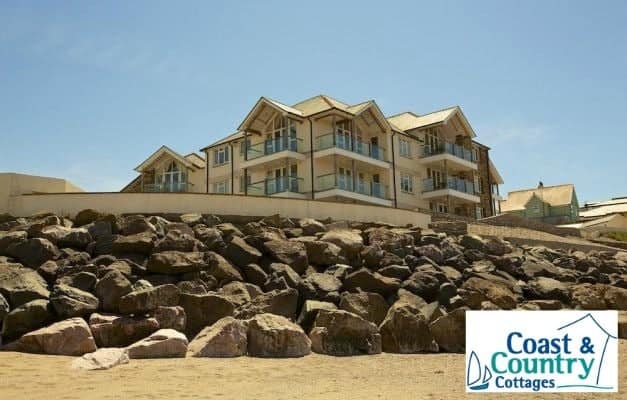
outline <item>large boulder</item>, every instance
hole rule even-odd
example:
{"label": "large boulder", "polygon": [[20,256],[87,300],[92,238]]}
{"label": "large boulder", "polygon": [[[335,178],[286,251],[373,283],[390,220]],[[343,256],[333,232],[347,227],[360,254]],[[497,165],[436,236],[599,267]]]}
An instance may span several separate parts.
{"label": "large boulder", "polygon": [[7,254],[17,259],[25,265],[32,268],[36,268],[45,262],[57,258],[60,254],[58,248],[52,243],[49,240],[41,238],[33,238],[27,240],[14,243],[7,248]]}
{"label": "large boulder", "polygon": [[45,326],[53,320],[53,316],[50,304],[48,300],[38,299],[20,305],[12,310],[4,316],[1,335],[5,340],[9,340],[17,338],[26,333]]}
{"label": "large boulder", "polygon": [[315,240],[303,240],[300,242],[304,243],[309,263],[321,266],[330,266],[336,264],[344,264],[348,262],[343,253],[343,250],[338,246],[330,242]]}
{"label": "large boulder", "polygon": [[71,318],[31,332],[27,333],[14,342],[11,343],[5,347],[6,350],[32,353],[73,356],[80,356],[86,353],[90,353],[96,351],[96,345],[88,325],[82,318]]}
{"label": "large boulder", "polygon": [[518,271],[523,279],[527,280],[542,276],[544,277],[555,278],[560,276],[560,270],[556,266],[549,262],[544,260],[531,260],[531,259],[523,262]]}
{"label": "large boulder", "polygon": [[377,354],[381,352],[381,336],[378,332],[376,325],[352,313],[341,310],[330,311],[326,310],[320,310],[317,316],[310,334],[311,344],[312,350],[317,353],[339,356],[344,356],[366,354]]}
{"label": "large boulder", "polygon": [[486,250],[484,241],[480,236],[469,234],[467,234],[462,236],[459,243],[462,246],[467,249],[473,250],[477,250],[483,252]]}
{"label": "large boulder", "polygon": [[208,266],[207,268],[207,272],[214,277],[219,282],[227,283],[233,281],[242,281],[243,278],[239,270],[223,257],[215,252],[210,251],[206,253],[205,260]]}
{"label": "large boulder", "polygon": [[141,232],[126,236],[118,235],[114,238],[111,249],[114,254],[140,254],[149,255],[153,250],[156,240],[156,235],[149,232]]}
{"label": "large boulder", "polygon": [[38,236],[46,239],[60,247],[67,247],[79,249],[85,249],[92,240],[91,235],[87,229],[83,228],[71,228],[60,225],[50,225],[42,228]]}
{"label": "large boulder", "polygon": [[0,231],[0,255],[8,255],[7,250],[11,245],[26,241],[28,236],[27,231],[12,231],[8,232]]}
{"label": "large boulder", "polygon": [[161,252],[168,251],[191,252],[198,250],[199,244],[202,246],[202,244],[194,238],[193,234],[187,233],[177,229],[172,229],[167,232],[165,237],[157,242],[154,251]]}
{"label": "large boulder", "polygon": [[173,275],[199,271],[206,266],[204,259],[204,254],[200,252],[163,251],[158,253],[153,253],[147,261],[146,267],[149,272],[157,274],[168,274]]}
{"label": "large boulder", "polygon": [[386,316],[389,308],[389,305],[381,295],[377,293],[365,292],[360,292],[354,293],[344,292],[341,297],[339,308],[357,315],[366,320],[379,326]]}
{"label": "large boulder", "polygon": [[188,346],[188,355],[194,357],[236,357],[245,355],[247,351],[247,325],[244,321],[236,319],[232,317],[225,317],[208,326],[198,333]]}
{"label": "large boulder", "polygon": [[154,310],[161,306],[175,306],[179,304],[180,291],[176,285],[170,284],[167,284],[131,292],[121,297],[118,304],[119,311],[124,314],[139,314]]}
{"label": "large boulder", "polygon": [[57,315],[63,318],[82,317],[97,311],[99,305],[99,301],[97,297],[90,293],[64,284],[54,286],[50,296],[50,302]]}
{"label": "large boulder", "polygon": [[299,274],[303,274],[309,264],[305,247],[303,243],[297,241],[277,240],[271,240],[263,243],[264,251],[273,258],[279,261],[279,262],[287,264]]}
{"label": "large boulder", "polygon": [[393,353],[411,353],[434,352],[438,352],[438,346],[430,332],[428,323],[422,313],[410,305],[401,301],[391,306],[386,317],[379,327],[380,331],[383,351]]}
{"label": "large boulder", "polygon": [[224,250],[225,257],[239,267],[243,267],[249,264],[254,264],[262,257],[262,253],[258,249],[248,244],[242,237],[235,236],[229,243]]}
{"label": "large boulder", "polygon": [[343,290],[348,291],[357,291],[358,288],[364,291],[378,293],[384,296],[387,296],[397,291],[400,286],[400,282],[398,279],[386,277],[376,272],[372,272],[365,268],[360,269],[347,275],[343,283]]}
{"label": "large boulder", "polygon": [[120,298],[132,292],[132,284],[122,273],[114,269],[106,273],[95,285],[95,293],[100,301],[100,306],[104,311],[113,312],[118,312]]}
{"label": "large boulder", "polygon": [[440,281],[438,278],[438,273],[430,269],[425,270],[418,270],[415,272],[403,282],[402,286],[403,288],[428,301],[433,301],[437,299],[440,287]]}
{"label": "large boulder", "polygon": [[122,364],[127,364],[129,361],[128,355],[126,349],[114,348],[100,348],[94,352],[85,354],[79,358],[74,360],[71,365],[71,369],[84,370],[106,370]]}
{"label": "large boulder", "polygon": [[332,230],[324,234],[321,238],[321,240],[335,244],[342,249],[349,260],[354,261],[359,260],[359,256],[364,246],[363,239],[359,231],[339,229],[340,230]]}
{"label": "large boulder", "polygon": [[185,357],[188,345],[188,340],[184,334],[172,329],[160,329],[152,334],[148,337],[137,342],[131,345],[126,348],[130,359],[165,358],[176,358]]}
{"label": "large boulder", "polygon": [[303,218],[298,221],[298,225],[302,230],[303,236],[314,236],[318,233],[325,232],[326,228],[324,224],[314,219],[310,218]]}
{"label": "large boulder", "polygon": [[306,278],[301,281],[300,290],[301,296],[305,299],[309,299],[325,301],[336,302],[339,300],[339,291],[342,285],[341,281],[333,275],[324,273],[311,273]]}
{"label": "large boulder", "polygon": [[320,310],[335,310],[338,308],[335,304],[328,302],[313,300],[306,300],[303,305],[300,313],[296,322],[307,332],[309,332]]}
{"label": "large boulder", "polygon": [[535,299],[558,300],[568,304],[570,300],[568,285],[555,279],[540,276],[528,282],[526,293],[526,297],[530,299]]}
{"label": "large boulder", "polygon": [[95,313],[90,316],[89,325],[95,341],[98,347],[125,347],[141,339],[146,337],[160,328],[160,324],[156,318],[135,317],[135,318],[113,315],[108,315]]}
{"label": "large boulder", "polygon": [[481,302],[488,300],[502,309],[512,309],[516,307],[519,299],[505,284],[496,280],[489,280],[476,277],[472,277],[465,281],[461,288],[460,294],[467,304],[473,309],[477,309],[481,308]]}
{"label": "large boulder", "polygon": [[457,353],[465,352],[465,316],[466,308],[457,308],[449,313],[438,318],[431,323],[429,327],[441,351]]}
{"label": "large boulder", "polygon": [[200,295],[183,293],[180,297],[180,304],[185,312],[187,321],[185,331],[186,335],[191,338],[195,337],[202,329],[213,324],[222,318],[233,315],[235,309],[234,305],[223,296],[215,294],[206,294]]}
{"label": "large boulder", "polygon": [[160,329],[173,329],[179,331],[185,331],[186,326],[187,322],[187,317],[184,309],[180,306],[161,306],[152,312],[153,317],[157,320]]}
{"label": "large boulder", "polygon": [[18,264],[0,264],[0,292],[10,304],[11,308],[15,308],[27,302],[38,299],[49,299],[49,294],[46,281],[35,271],[29,268],[25,268]]}
{"label": "large boulder", "polygon": [[251,301],[238,309],[236,313],[236,317],[242,319],[247,319],[252,317],[257,314],[268,313],[279,315],[292,319],[296,317],[299,295],[298,291],[294,287],[281,290],[274,290],[261,294]]}
{"label": "large boulder", "polygon": [[290,321],[284,317],[272,314],[258,314],[248,321],[248,351],[249,355],[259,357],[300,357],[309,354],[311,350],[311,342],[300,326]]}
{"label": "large boulder", "polygon": [[261,289],[257,286],[250,283],[247,283],[236,281],[228,283],[219,289],[218,293],[224,296],[232,303],[236,306],[241,306],[251,301],[259,295],[263,293]]}
{"label": "large boulder", "polygon": [[75,215],[74,220],[74,224],[79,227],[85,225],[89,224],[101,218],[102,214],[96,210],[92,209],[86,209],[80,211]]}
{"label": "large boulder", "polygon": [[572,306],[577,309],[594,310],[616,309],[617,310],[627,310],[627,289],[603,284],[595,284],[586,283],[570,286],[570,294],[572,301]]}

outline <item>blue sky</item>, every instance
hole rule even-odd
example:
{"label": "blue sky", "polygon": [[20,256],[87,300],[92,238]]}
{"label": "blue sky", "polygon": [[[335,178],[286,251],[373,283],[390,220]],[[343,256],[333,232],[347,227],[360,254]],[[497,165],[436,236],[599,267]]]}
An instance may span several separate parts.
{"label": "blue sky", "polygon": [[432,1],[352,1],[280,2],[276,1],[174,2],[143,1],[123,2],[49,2],[3,1],[0,5],[0,170],[65,177],[88,190],[118,190],[136,175],[132,169],[163,143],[182,153],[194,151],[234,130],[258,98],[263,95],[289,104],[323,92],[350,104],[374,98],[387,115],[409,110],[422,114],[458,103],[462,107],[482,142],[492,147],[491,155],[506,182],[504,191],[535,186],[540,179],[547,184],[575,183],[580,201],[627,195],[627,1]]}

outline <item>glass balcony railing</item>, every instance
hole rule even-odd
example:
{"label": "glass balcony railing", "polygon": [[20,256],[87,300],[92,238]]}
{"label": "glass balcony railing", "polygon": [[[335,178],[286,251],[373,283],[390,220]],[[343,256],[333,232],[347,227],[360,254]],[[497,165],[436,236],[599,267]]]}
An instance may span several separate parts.
{"label": "glass balcony railing", "polygon": [[423,181],[423,192],[428,192],[438,190],[446,189],[450,189],[469,194],[476,195],[474,182],[455,177],[446,177],[445,179],[436,181],[430,178]]}
{"label": "glass balcony railing", "polygon": [[143,184],[143,192],[164,193],[189,192],[191,191],[191,184],[187,183],[162,183],[158,184]]}
{"label": "glass balcony railing", "polygon": [[385,159],[385,149],[377,145],[360,140],[356,138],[352,139],[347,135],[329,133],[316,138],[316,143],[315,150],[323,150],[334,147],[349,151],[371,158],[384,161]]}
{"label": "glass balcony railing", "polygon": [[252,183],[248,185],[247,192],[249,195],[270,196],[275,194],[287,192],[298,193],[303,193],[304,189],[303,178],[284,176],[286,177],[274,178],[268,178],[258,182]]}
{"label": "glass balcony railing", "polygon": [[291,151],[298,152],[301,147],[302,139],[291,137],[283,137],[279,138],[269,139],[263,142],[249,146],[247,150],[247,160],[252,160],[264,156],[287,150]]}
{"label": "glass balcony railing", "polygon": [[386,199],[386,186],[380,183],[376,182],[357,179],[354,181],[352,176],[341,174],[329,174],[317,177],[316,186],[318,191],[323,191],[333,189],[340,189],[378,198]]}
{"label": "glass balcony railing", "polygon": [[474,156],[472,151],[462,146],[453,143],[447,142],[442,142],[436,146],[432,146],[426,145],[423,149],[422,157],[427,157],[440,154],[450,154],[462,159],[472,162],[476,163],[477,161]]}

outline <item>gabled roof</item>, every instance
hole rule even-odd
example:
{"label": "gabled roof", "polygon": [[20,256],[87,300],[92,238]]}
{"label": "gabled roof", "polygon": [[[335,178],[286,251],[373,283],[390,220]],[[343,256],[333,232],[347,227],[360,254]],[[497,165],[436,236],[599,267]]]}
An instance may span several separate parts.
{"label": "gabled roof", "polygon": [[329,96],[321,94],[297,103],[292,106],[302,112],[304,116],[308,116],[319,113],[325,111],[333,109],[333,108],[348,112],[349,105],[333,98]]}
{"label": "gabled roof", "polygon": [[470,134],[471,137],[476,137],[474,131],[459,106],[454,106],[448,108],[422,115],[419,115],[412,112],[406,112],[394,115],[387,118],[389,121],[405,131],[438,124],[444,124],[454,116],[458,115],[462,123]]}
{"label": "gabled roof", "polygon": [[140,172],[149,167],[153,163],[160,157],[165,154],[169,155],[171,157],[176,160],[183,165],[188,168],[195,169],[204,168],[204,162],[199,166],[197,166],[191,161],[181,155],[168,147],[163,145],[143,162],[134,169],[135,171]]}
{"label": "gabled roof", "polygon": [[265,107],[269,107],[283,114],[284,113],[289,114],[295,117],[299,118],[303,117],[303,112],[295,108],[286,105],[274,100],[265,97],[261,97],[246,116],[238,128],[238,130],[242,130],[250,123],[254,122],[259,115],[265,111]]}
{"label": "gabled roof", "polygon": [[200,149],[203,152],[208,149],[214,147],[231,142],[232,141],[237,140],[244,137],[244,132],[242,131],[238,131],[231,134],[224,138],[210,144]]}
{"label": "gabled roof", "polygon": [[184,157],[192,163],[198,168],[203,168],[205,164],[205,159],[201,156],[196,153],[191,153],[184,156]]}
{"label": "gabled roof", "polygon": [[502,184],[505,182],[504,181],[500,174],[491,160],[489,160],[489,168],[490,174],[492,178],[492,182],[498,184]]}
{"label": "gabled roof", "polygon": [[570,184],[564,184],[566,185],[547,186],[532,189],[509,192],[507,200],[501,203],[501,208],[502,212],[511,211],[523,210],[527,204],[534,196],[553,207],[566,205],[570,204],[574,193],[574,185]]}

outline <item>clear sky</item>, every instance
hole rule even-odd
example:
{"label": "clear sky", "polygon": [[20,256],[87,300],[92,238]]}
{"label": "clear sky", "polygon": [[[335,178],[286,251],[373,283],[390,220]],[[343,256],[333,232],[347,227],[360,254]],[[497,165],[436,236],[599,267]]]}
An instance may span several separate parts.
{"label": "clear sky", "polygon": [[546,184],[575,183],[580,201],[627,196],[627,1],[308,1],[202,1],[38,2],[0,1],[0,170],[65,177],[87,190],[119,190],[136,175],[133,169],[163,143],[182,153],[192,152],[233,131],[261,95],[290,104],[322,92],[350,104],[374,98],[387,115],[409,110],[422,114],[452,105],[460,105],[476,131],[478,140],[492,147],[491,156],[505,180],[504,191],[535,186],[540,179]]}

